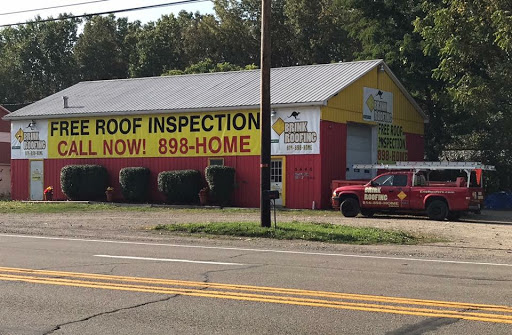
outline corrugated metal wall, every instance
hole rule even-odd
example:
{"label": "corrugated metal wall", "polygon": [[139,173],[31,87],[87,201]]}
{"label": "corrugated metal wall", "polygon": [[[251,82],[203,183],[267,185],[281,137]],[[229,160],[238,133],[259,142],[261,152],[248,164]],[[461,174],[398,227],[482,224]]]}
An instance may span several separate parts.
{"label": "corrugated metal wall", "polygon": [[346,171],[346,156],[347,134],[347,125],[344,123],[338,123],[327,121],[321,121],[321,141],[320,146],[322,171],[321,186],[322,191],[321,198],[321,208],[330,208],[331,188],[331,180],[345,179]]}
{"label": "corrugated metal wall", "polygon": [[313,201],[315,201],[315,205],[317,208],[320,206],[322,193],[321,184],[321,155],[290,155],[286,157],[286,207],[300,209],[312,208]]}
{"label": "corrugated metal wall", "polygon": [[29,160],[11,160],[11,196],[13,200],[29,200]]}
{"label": "corrugated metal wall", "polygon": [[0,142],[0,164],[10,164],[10,160],[11,148],[10,143]]}
{"label": "corrugated metal wall", "polygon": [[354,122],[371,125],[375,125],[374,122],[363,121],[362,115],[363,105],[363,88],[365,87],[381,89],[393,93],[393,124],[402,126],[405,133],[424,134],[424,122],[421,116],[395,83],[393,81],[388,74],[375,68],[367,74],[342,91],[336,96],[329,100],[327,107],[322,107],[322,114],[321,119],[340,123]]}
{"label": "corrugated metal wall", "polygon": [[[147,159],[137,158],[109,159],[48,159],[44,161],[44,186],[54,186],[54,200],[67,200],[60,188],[60,171],[64,166],[72,164],[98,164],[106,167],[110,177],[110,185],[115,188],[114,199],[122,200],[118,177],[120,169],[127,167],[143,166],[151,169],[150,182],[150,198],[152,202],[163,203],[165,199],[158,190],[157,183],[157,176],[161,171],[191,169],[200,170],[204,176],[204,170],[208,163],[208,158],[204,157],[194,158],[151,158]],[[286,157],[286,206],[292,208],[311,208],[313,200],[318,208],[322,205],[322,197],[326,196],[322,190],[320,183],[321,179],[321,168],[320,155],[295,155]],[[224,157],[224,165],[234,167],[236,171],[236,187],[232,205],[243,207],[259,207],[260,194],[260,156],[245,156],[243,157]],[[29,160],[12,160],[13,172],[13,184],[12,198],[18,200],[27,200],[29,196]]]}
{"label": "corrugated metal wall", "polygon": [[8,121],[2,120],[2,116],[3,117],[8,114],[8,113],[0,109],[0,132],[6,132],[10,133],[10,122]]}
{"label": "corrugated metal wall", "polygon": [[[44,164],[45,174],[45,185],[51,185],[55,187],[54,200],[65,200],[65,196],[60,189],[60,172],[63,166],[74,164],[98,164],[107,168],[110,178],[110,185],[115,188],[114,195],[114,199],[122,200],[119,182],[119,171],[125,167],[135,167],[140,166],[145,167],[151,170],[150,181],[150,199],[154,202],[164,202],[164,196],[158,191],[157,180],[158,174],[163,171],[193,169],[201,171],[203,177],[205,167],[208,166],[208,157],[195,157],[191,158],[144,158],[100,159],[47,159]],[[224,157],[224,165],[234,167],[236,171],[236,188],[234,198],[234,205],[246,207],[259,207],[259,156],[246,156],[244,157]],[[23,183],[28,190],[28,180]]]}
{"label": "corrugated metal wall", "polygon": [[10,140],[10,122],[1,119],[1,118],[8,113],[0,109],[0,160],[0,164],[10,164],[11,151]]}

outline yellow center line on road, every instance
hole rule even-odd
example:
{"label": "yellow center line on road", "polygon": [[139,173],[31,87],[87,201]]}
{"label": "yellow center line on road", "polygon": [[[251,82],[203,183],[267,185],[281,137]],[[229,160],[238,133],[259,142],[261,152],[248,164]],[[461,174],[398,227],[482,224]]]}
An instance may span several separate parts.
{"label": "yellow center line on road", "polygon": [[[388,297],[347,294],[332,292],[289,289],[240,285],[168,280],[149,278],[114,276],[67,272],[37,270],[0,267],[0,280],[67,286],[166,294],[175,294],[189,296],[284,304],[303,306],[321,307],[372,312],[388,313],[432,317],[454,318],[468,320],[512,324],[512,307],[504,306],[461,303]],[[152,286],[118,283],[118,281],[156,285],[164,285],[187,286],[197,288],[177,288],[161,286]],[[439,309],[434,309],[411,307],[406,305],[421,305],[420,301],[424,301],[423,306],[435,306]],[[332,299],[331,300],[303,298],[312,296]],[[266,294],[241,293],[240,290],[252,292],[262,292]],[[211,291],[212,288],[221,289],[225,291]],[[375,303],[358,302],[356,301],[372,301]],[[488,311],[494,313],[482,313],[482,311]],[[340,301],[335,299],[342,299],[350,301]],[[230,292],[225,290],[237,291]]]}
{"label": "yellow center line on road", "polygon": [[336,301],[288,297],[272,296],[214,291],[206,291],[194,289],[182,289],[162,287],[131,285],[103,282],[96,282],[44,277],[5,275],[0,275],[0,280],[21,281],[35,283],[94,288],[156,293],[187,295],[192,296],[220,298],[238,300],[243,300],[289,304],[308,306],[336,308],[378,312],[437,317],[459,318],[473,320],[492,322],[512,323],[512,316],[493,314],[439,310],[435,310],[371,304],[342,302]]}
{"label": "yellow center line on road", "polygon": [[119,276],[84,273],[29,269],[0,267],[0,272],[31,274],[35,274],[62,277],[96,279],[105,280],[144,283],[181,286],[237,290],[257,292],[279,293],[306,296],[323,297],[365,301],[382,302],[413,305],[441,307],[449,307],[463,309],[472,309],[501,312],[512,312],[512,307],[506,306],[466,303],[430,300],[404,298],[342,293],[293,289],[233,284],[210,283],[191,281],[186,281],[152,278]]}

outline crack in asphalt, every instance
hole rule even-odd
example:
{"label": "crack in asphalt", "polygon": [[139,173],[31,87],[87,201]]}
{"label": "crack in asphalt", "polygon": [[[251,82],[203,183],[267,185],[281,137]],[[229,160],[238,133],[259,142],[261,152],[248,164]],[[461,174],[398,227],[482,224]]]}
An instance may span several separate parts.
{"label": "crack in asphalt", "polygon": [[[210,282],[209,281],[209,276],[211,273],[226,272],[238,270],[244,270],[261,267],[265,265],[251,265],[253,266],[241,267],[232,269],[216,270],[207,271],[201,274],[204,278],[203,282],[206,283]],[[203,288],[201,289],[207,289],[207,287]]]}
{"label": "crack in asphalt", "polygon": [[139,304],[132,306],[120,308],[113,310],[100,313],[92,315],[88,317],[81,319],[60,324],[56,326],[52,329],[42,334],[45,335],[51,334],[57,331],[62,329],[62,327],[69,325],[83,322],[88,321],[94,318],[100,317],[106,315],[116,313],[121,311],[133,309],[152,304],[167,301],[176,297],[180,294],[176,294],[169,297],[164,298]]}
{"label": "crack in asphalt", "polygon": [[406,275],[411,275],[427,277],[435,278],[448,279],[469,280],[485,282],[512,282],[512,280],[508,278],[502,278],[504,277],[498,278],[489,278],[475,277],[461,276],[449,275],[439,274],[441,275],[431,274],[418,273],[412,272],[401,271],[397,273],[399,274]]}
{"label": "crack in asphalt", "polygon": [[232,256],[228,257],[228,259],[233,259],[244,256],[249,255],[251,255],[251,253],[242,253]]}
{"label": "crack in asphalt", "polygon": [[[389,332],[384,333],[387,335],[421,335],[427,333],[432,333],[442,327],[446,326],[462,321],[462,319],[450,318],[429,318],[425,320],[414,324],[404,326],[396,330]],[[478,311],[474,308],[460,309],[459,312],[463,312]]]}
{"label": "crack in asphalt", "polygon": [[396,330],[384,333],[387,335],[419,335],[427,333],[433,333],[442,327],[450,325],[460,321],[460,319],[442,318],[430,318],[423,321],[419,322],[415,324],[407,325]]}

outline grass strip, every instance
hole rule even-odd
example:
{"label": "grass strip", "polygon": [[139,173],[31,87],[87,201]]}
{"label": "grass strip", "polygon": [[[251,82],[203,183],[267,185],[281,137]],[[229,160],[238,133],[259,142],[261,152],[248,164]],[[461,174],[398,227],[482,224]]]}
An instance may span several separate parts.
{"label": "grass strip", "polygon": [[292,221],[291,223],[279,223],[277,227],[265,228],[261,227],[259,223],[251,222],[224,222],[158,225],[154,230],[179,233],[190,235],[218,235],[242,237],[265,238],[270,238],[284,240],[297,240],[318,241],[332,243],[340,243],[366,245],[371,244],[390,244],[409,245],[429,242],[433,242],[434,238],[419,236],[415,236],[401,231],[391,230],[385,230],[376,228],[356,227],[321,223]]}
{"label": "grass strip", "polygon": [[[150,206],[146,204],[102,203],[80,203],[71,201],[67,202],[32,202],[10,201],[0,201],[0,213],[54,213],[71,212],[94,211],[106,211],[110,210],[134,212],[146,212],[171,211],[202,214],[206,215],[212,211],[220,211],[224,213],[235,214],[255,214],[260,213],[260,209],[244,208],[232,208],[228,207],[222,208],[202,208],[198,207],[194,208],[173,208],[166,205],[154,205]],[[303,215],[308,216],[325,216],[330,215],[338,217],[340,216],[339,212],[326,210],[278,210],[279,214],[284,216],[295,215],[299,212]]]}
{"label": "grass strip", "polygon": [[155,205],[151,206],[146,204],[103,203],[85,203],[69,201],[67,202],[32,202],[10,201],[0,201],[0,214],[4,213],[57,213],[72,212],[95,211],[107,211],[142,212],[155,212],[170,211],[191,213],[204,214],[210,213],[212,210],[219,211],[226,213],[259,213],[259,210],[253,209],[226,208],[222,209],[216,208],[174,208],[163,205]]}
{"label": "grass strip", "polygon": [[9,201],[0,201],[0,213],[54,213],[73,212],[92,211],[113,210],[112,206],[105,204],[93,204],[69,202],[70,203],[39,203],[31,202]]}

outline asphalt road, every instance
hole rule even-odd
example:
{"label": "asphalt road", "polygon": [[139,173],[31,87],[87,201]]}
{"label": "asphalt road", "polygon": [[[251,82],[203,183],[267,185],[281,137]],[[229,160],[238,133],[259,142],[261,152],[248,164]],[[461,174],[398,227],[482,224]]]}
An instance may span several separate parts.
{"label": "asphalt road", "polygon": [[228,243],[218,242],[213,246],[199,240],[173,244],[114,240],[114,241],[0,234],[0,334],[395,334],[512,334],[512,264],[474,260],[421,258],[349,253],[234,247]]}

